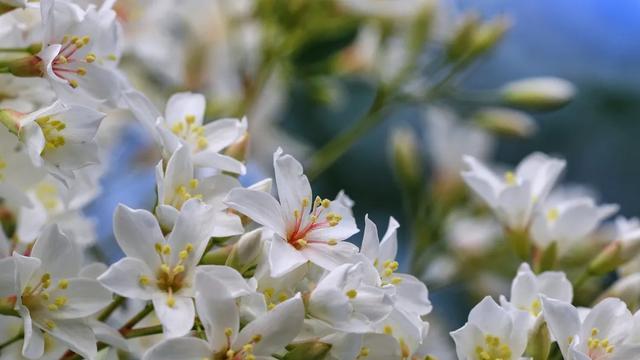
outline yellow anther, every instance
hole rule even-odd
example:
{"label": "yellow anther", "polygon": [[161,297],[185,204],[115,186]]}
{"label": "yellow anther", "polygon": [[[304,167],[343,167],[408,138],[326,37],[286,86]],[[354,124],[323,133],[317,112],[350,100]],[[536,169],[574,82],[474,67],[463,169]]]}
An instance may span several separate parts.
{"label": "yellow anther", "polygon": [[233,358],[235,354],[235,352],[231,349],[226,352],[227,359],[233,359]]}
{"label": "yellow anther", "polygon": [[90,37],[88,36],[83,36],[81,39],[82,43],[84,44],[88,44],[90,41]]}
{"label": "yellow anther", "polygon": [[117,56],[114,54],[109,54],[107,57],[108,60],[115,61],[117,60]]}
{"label": "yellow anther", "polygon": [[337,245],[337,240],[333,239],[331,239],[327,241],[327,244],[331,246],[333,246]]}
{"label": "yellow anther", "polygon": [[54,304],[49,304],[47,307],[49,311],[56,311],[58,310],[58,306]]}
{"label": "yellow anther", "polygon": [[179,257],[181,260],[185,260],[189,255],[189,253],[185,250],[183,250],[179,252]]}
{"label": "yellow anther", "polygon": [[142,286],[147,286],[150,282],[150,278],[144,275],[140,275],[139,280],[139,284]]}
{"label": "yellow anther", "polygon": [[161,271],[167,274],[169,274],[171,271],[170,267],[166,264],[162,264],[160,267]]}
{"label": "yellow anther", "polygon": [[281,302],[282,302],[286,301],[289,297],[288,296],[285,292],[280,292],[278,296],[278,300]]}
{"label": "yellow anther", "polygon": [[192,125],[194,124],[196,120],[196,116],[194,115],[186,115],[185,120],[187,124]]}
{"label": "yellow anther", "polygon": [[275,291],[273,288],[268,288],[263,291],[263,294],[269,298],[271,298],[273,295]]}
{"label": "yellow anther", "polygon": [[254,352],[253,351],[253,345],[251,344],[246,344],[242,346],[243,350],[244,351],[248,353]]}
{"label": "yellow anther", "polygon": [[51,274],[49,273],[44,273],[41,277],[41,282],[45,282],[50,280],[51,278]]}
{"label": "yellow anther", "polygon": [[79,67],[76,72],[77,72],[78,75],[82,76],[86,75],[87,71],[85,68],[81,67]]}
{"label": "yellow anther", "polygon": [[233,329],[231,328],[225,328],[224,331],[225,336],[227,337],[231,337],[233,334]]}
{"label": "yellow anther", "polygon": [[262,338],[262,335],[260,334],[255,334],[252,338],[251,340],[254,344],[260,342]]}
{"label": "yellow anther", "polygon": [[67,304],[68,298],[63,296],[57,296],[54,302],[59,307],[61,307]]}
{"label": "yellow anther", "polygon": [[383,276],[388,277],[392,275],[393,275],[393,270],[392,270],[389,268],[385,268],[383,272]]}
{"label": "yellow anther", "polygon": [[297,210],[294,210],[294,218],[297,219],[300,217],[300,213],[299,210],[295,209]]}
{"label": "yellow anther", "polygon": [[331,203],[332,202],[328,199],[326,199],[322,200],[322,204],[321,202],[322,207],[326,208],[330,208],[329,207]]}
{"label": "yellow anther", "polygon": [[63,290],[68,288],[69,282],[67,279],[60,279],[57,286],[58,288]]}
{"label": "yellow anther", "polygon": [[392,335],[393,333],[393,327],[390,325],[385,325],[383,329],[384,333],[387,335]]}
{"label": "yellow anther", "polygon": [[68,63],[68,59],[64,56],[63,55],[59,55],[57,58],[57,62],[61,64],[66,64]]}
{"label": "yellow anther", "polygon": [[46,301],[49,300],[50,296],[49,293],[45,292],[42,292],[40,295],[42,299]]}
{"label": "yellow anther", "polygon": [[90,53],[85,56],[85,61],[88,63],[93,63],[96,59],[96,55],[94,53]]}
{"label": "yellow anther", "polygon": [[155,250],[157,253],[161,253],[163,247],[161,243],[156,243],[154,246]]}
{"label": "yellow anther", "polygon": [[173,270],[173,274],[176,275],[181,273],[185,271],[185,267],[182,265],[176,265]]}
{"label": "yellow anther", "polygon": [[353,299],[357,297],[357,290],[353,289],[351,289],[347,291],[346,294],[348,298]]}
{"label": "yellow anther", "polygon": [[594,328],[591,329],[591,336],[595,336],[598,335],[599,331],[598,329],[594,327]]}
{"label": "yellow anther", "polygon": [[197,188],[199,184],[199,180],[197,179],[191,179],[189,182],[189,187],[191,187],[193,189]]}
{"label": "yellow anther", "polygon": [[369,355],[370,351],[371,350],[367,347],[361,347],[360,351],[358,356],[361,357],[367,357]]}
{"label": "yellow anther", "polygon": [[295,242],[301,247],[306,247],[308,244],[306,240],[304,239],[300,239]]}
{"label": "yellow anther", "polygon": [[256,358],[253,354],[249,354],[245,356],[245,360],[256,360]]}
{"label": "yellow anther", "polygon": [[276,305],[273,303],[269,303],[267,307],[268,309],[269,310],[273,310],[271,309],[275,308]]}
{"label": "yellow anther", "polygon": [[75,89],[76,88],[79,86],[78,82],[75,80],[69,80],[69,85],[73,88]]}
{"label": "yellow anther", "polygon": [[184,126],[182,122],[177,122],[179,123],[175,123],[171,128],[171,131],[175,134],[177,135],[183,132],[184,130]]}
{"label": "yellow anther", "polygon": [[509,185],[513,185],[517,184],[517,179],[515,175],[512,171],[506,171],[504,175],[505,182]]}
{"label": "yellow anther", "polygon": [[173,308],[175,306],[175,302],[176,302],[174,297],[170,294],[167,300],[166,304],[171,308]]}
{"label": "yellow anther", "polygon": [[193,248],[193,244],[189,243],[186,244],[188,245],[186,245],[184,250],[188,252],[189,252],[193,251],[194,247]]}
{"label": "yellow anther", "polygon": [[546,215],[547,215],[547,219],[550,221],[554,221],[558,219],[559,215],[559,211],[555,208],[551,208],[553,209],[549,209]]}
{"label": "yellow anther", "polygon": [[393,270],[394,271],[396,271],[398,269],[399,265],[397,261],[394,261],[389,264],[389,268]]}
{"label": "yellow anther", "polygon": [[163,245],[162,249],[162,253],[165,255],[169,255],[171,253],[171,249],[170,245],[166,244],[164,245]]}
{"label": "yellow anther", "polygon": [[56,326],[55,322],[51,320],[48,319],[44,321],[45,325],[51,330],[55,328]]}
{"label": "yellow anther", "polygon": [[208,146],[208,141],[207,139],[203,137],[199,137],[197,140],[197,148],[200,150],[206,149]]}
{"label": "yellow anther", "polygon": [[49,288],[51,284],[51,280],[49,279],[47,280],[42,282],[42,287],[45,289]]}
{"label": "yellow anther", "polygon": [[305,197],[305,198],[302,199],[302,207],[304,208],[308,206],[309,204],[309,199]]}
{"label": "yellow anther", "polygon": [[398,277],[395,277],[391,279],[391,284],[396,285],[400,284],[401,282],[402,284],[403,279]]}

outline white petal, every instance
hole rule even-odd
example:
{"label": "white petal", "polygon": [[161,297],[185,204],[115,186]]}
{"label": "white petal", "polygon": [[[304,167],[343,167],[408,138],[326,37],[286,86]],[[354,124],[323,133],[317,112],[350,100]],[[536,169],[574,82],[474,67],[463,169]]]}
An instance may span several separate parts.
{"label": "white petal", "polygon": [[115,329],[103,322],[93,319],[89,319],[89,324],[96,336],[96,340],[117,348],[122,350],[129,351],[129,346],[126,339],[122,335],[119,331]]}
{"label": "white petal", "polygon": [[397,274],[394,276],[402,280],[399,284],[395,285],[398,297],[397,304],[404,310],[422,315],[426,315],[433,309],[429,297],[429,293],[425,284],[412,275],[406,274]]}
{"label": "white petal", "polygon": [[228,266],[214,265],[203,265],[197,267],[197,271],[206,274],[211,277],[215,278],[220,285],[223,286],[230,295],[235,298],[242,296],[248,295],[255,291],[247,282],[238,271]]}
{"label": "white petal", "polygon": [[310,261],[319,266],[326,269],[332,269],[339,265],[346,263],[352,263],[357,255],[358,250],[356,246],[346,241],[340,241],[335,245],[330,245],[322,243],[311,243],[301,250],[299,252]]}
{"label": "white petal", "polygon": [[237,141],[246,131],[246,124],[236,119],[226,118],[228,119],[219,119],[204,125],[205,135],[208,141],[208,148],[213,151],[218,152]]}
{"label": "white petal", "polygon": [[142,286],[140,282],[141,276],[145,276],[149,279],[155,279],[155,275],[144,262],[135,258],[131,258],[127,257],[122,259],[110,266],[108,270],[98,278],[101,284],[112,291],[123,296],[130,298],[144,300],[151,300],[151,295],[156,286],[153,285]]}
{"label": "white petal", "polygon": [[175,338],[165,340],[155,345],[146,352],[142,359],[145,360],[174,360],[178,359],[183,360],[197,360],[208,359],[214,354],[209,348],[207,343],[203,340],[191,337],[184,337],[182,338]]}
{"label": "white petal", "polygon": [[44,337],[41,330],[34,326],[33,322],[28,310],[23,305],[18,309],[24,322],[23,328],[25,332],[22,350],[22,355],[30,359],[37,359],[43,356],[44,350]]}
{"label": "white petal", "polygon": [[238,308],[235,299],[222,283],[212,274],[201,271],[198,271],[196,278],[196,306],[198,313],[206,332],[208,341],[214,351],[220,351],[225,349],[227,345],[227,337],[225,334],[226,329],[231,329],[231,340],[235,339],[238,334],[240,320]]}
{"label": "white petal", "polygon": [[285,241],[279,236],[274,234],[269,251],[268,258],[270,269],[270,275],[273,277],[279,277],[287,273],[304,264],[308,261],[307,258]]}
{"label": "white petal", "polygon": [[286,237],[286,231],[284,222],[282,216],[282,211],[279,203],[269,194],[259,191],[244,189],[234,189],[229,194],[225,200],[225,204],[250,218],[254,221],[272,230],[282,237]]}
{"label": "white petal", "polygon": [[50,292],[50,296],[53,300],[59,296],[64,296],[67,300],[66,304],[59,309],[58,311],[51,313],[52,318],[59,319],[71,319],[85,317],[94,314],[108,305],[112,300],[111,293],[106,289],[96,280],[79,278],[68,279],[68,287],[64,290],[54,289]]}
{"label": "white petal", "polygon": [[264,355],[268,356],[279,351],[293,340],[302,328],[305,312],[304,304],[300,295],[296,296],[278,305],[266,314],[251,322],[244,328],[241,331],[233,345],[234,350],[240,349],[242,345],[249,343],[254,336],[261,335],[261,340],[254,345],[254,353],[258,355]]}
{"label": "white petal", "polygon": [[311,208],[301,211],[303,199],[307,200],[310,205],[313,202],[311,188],[309,182],[303,171],[302,165],[294,158],[290,155],[283,155],[282,149],[278,149],[274,154],[273,160],[274,164],[275,176],[278,192],[278,196],[281,204],[283,213],[288,223],[292,224],[295,222],[294,211],[297,209],[304,218]]}
{"label": "white petal", "polygon": [[183,336],[189,333],[194,324],[195,311],[193,301],[191,298],[173,295],[175,302],[170,308],[167,303],[168,298],[166,293],[155,293],[152,298],[155,312],[163,326],[163,333],[166,338],[173,338]]}
{"label": "white petal", "polygon": [[365,255],[367,258],[373,262],[377,260],[379,256],[379,246],[380,246],[378,233],[377,228],[374,222],[370,220],[367,213],[365,216],[365,226],[361,248],[361,253]]}
{"label": "white petal", "polygon": [[489,296],[487,296],[478,304],[472,309],[469,315],[469,322],[476,325],[485,333],[492,334],[501,338],[506,338],[510,337],[512,329],[512,321],[506,310],[502,308]]}
{"label": "white petal", "polygon": [[155,250],[155,244],[161,244],[165,241],[159,225],[155,217],[149,212],[145,210],[135,210],[120,204],[116,209],[114,215],[114,234],[120,247],[127,256],[143,260],[151,269],[157,269],[160,265],[160,260]]}
{"label": "white petal", "polygon": [[225,155],[206,149],[193,154],[193,158],[194,166],[199,167],[212,168],[236,174],[243,175],[246,173],[246,168],[244,164],[233,157]]}
{"label": "white petal", "polygon": [[388,226],[386,231],[381,241],[380,246],[380,254],[379,256],[381,260],[395,260],[397,253],[398,244],[397,241],[397,230],[400,226],[398,222],[392,217],[390,217]]}
{"label": "white petal", "polygon": [[76,246],[65,236],[60,231],[57,225],[50,225],[45,228],[35,244],[32,251],[31,256],[41,260],[41,271],[50,273],[53,278],[61,278],[76,277],[80,270],[80,255]]}
{"label": "white petal", "polygon": [[577,309],[569,303],[543,297],[542,296],[543,314],[548,326],[551,335],[555,338],[564,357],[568,359],[569,338],[577,335],[580,328],[580,321]]}
{"label": "white petal", "polygon": [[182,93],[177,93],[171,96],[168,101],[166,106],[165,115],[169,128],[173,123],[184,121],[187,116],[195,116],[196,124],[198,125],[202,124],[206,103],[205,97],[201,94],[196,94],[188,92],[184,92]]}
{"label": "white petal", "polygon": [[0,259],[0,298],[7,297],[11,295],[16,295],[16,289],[18,286],[15,282],[15,275],[16,263],[14,257],[9,257]]}
{"label": "white petal", "polygon": [[49,328],[44,324],[37,323],[40,328],[65,344],[75,352],[89,359],[94,359],[97,354],[96,340],[93,332],[89,326],[82,322],[77,320],[55,320],[55,327]]}

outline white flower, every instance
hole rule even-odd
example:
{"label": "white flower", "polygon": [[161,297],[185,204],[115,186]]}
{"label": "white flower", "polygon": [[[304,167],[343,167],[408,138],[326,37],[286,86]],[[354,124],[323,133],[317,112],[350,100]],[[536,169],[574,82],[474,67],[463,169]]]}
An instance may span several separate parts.
{"label": "white flower", "polygon": [[116,13],[105,5],[98,9],[94,6],[89,6],[85,11],[75,4],[64,0],[43,0],[41,4],[43,35],[43,49],[36,56],[42,67],[43,76],[48,79],[58,96],[66,102],[87,105],[94,107],[104,104],[111,106],[118,102],[124,82],[122,78],[115,70],[120,54],[119,40],[121,31],[116,19]]}
{"label": "white flower", "polygon": [[423,331],[428,331],[428,324],[421,321],[421,316],[428,314],[432,308],[427,287],[420,280],[409,274],[396,273],[399,265],[395,260],[397,252],[397,231],[399,224],[392,216],[389,220],[389,224],[386,232],[380,241],[376,225],[366,215],[365,220],[365,227],[361,252],[373,265],[377,271],[376,281],[392,296],[393,304],[393,309],[389,316],[376,324],[376,329],[397,339],[402,353],[408,355],[414,352],[421,343],[424,336]]}
{"label": "white flower", "polygon": [[329,270],[348,261],[358,249],[352,244],[342,241],[358,231],[350,209],[345,207],[339,202],[317,197],[313,202],[310,184],[299,162],[289,155],[282,155],[282,150],[278,149],[274,154],[274,166],[279,202],[272,196],[263,192],[246,189],[233,189],[224,202],[231,207],[275,232],[269,252],[269,260],[272,276],[278,277],[309,261]]}
{"label": "white flower", "polygon": [[469,187],[489,205],[506,227],[511,230],[525,230],[529,227],[534,206],[545,199],[564,167],[565,161],[547,156],[541,153],[533,153],[522,160],[514,172],[508,171],[502,177],[497,175],[471,156],[465,156],[464,160],[470,169],[462,173],[463,178]]}
{"label": "white flower", "polygon": [[19,142],[18,138],[9,132],[4,126],[0,126],[0,198],[4,198],[7,203],[14,205],[24,205],[29,206],[32,204],[24,191],[38,182],[45,176],[45,172],[41,169],[33,165],[25,148]]}
{"label": "white flower", "polygon": [[[205,250],[214,228],[215,224],[209,220],[212,215],[211,209],[196,199],[192,199],[184,204],[173,229],[165,240],[159,224],[152,214],[144,210],[132,210],[122,204],[117,208],[114,217],[114,233],[119,245],[127,256],[114,264],[98,279],[104,286],[117,293],[128,298],[153,301],[154,308],[163,326],[165,337],[175,337],[185,335],[193,325],[195,311],[193,305],[195,269]],[[203,269],[214,272],[235,286],[235,291],[249,291],[248,285],[236,271],[227,267],[207,266]]]}
{"label": "white flower", "polygon": [[542,205],[533,220],[531,225],[530,234],[534,242],[542,248],[548,247],[551,243],[556,242],[558,246],[558,255],[561,256],[579,241],[592,234],[598,227],[602,221],[617,211],[617,205],[607,205],[597,206],[592,198],[583,196],[575,197],[556,196],[552,194],[547,202]]}
{"label": "white flower", "polygon": [[240,330],[240,312],[234,295],[228,292],[220,281],[210,274],[198,272],[196,282],[196,306],[207,337],[207,341],[192,337],[185,337],[166,340],[152,347],[144,356],[144,360],[200,359],[207,358],[254,359],[272,359],[271,355],[282,351],[296,336],[300,331],[304,318],[304,307],[302,298],[298,295],[278,305],[271,310],[245,325]]}
{"label": "white flower", "polygon": [[392,310],[392,302],[387,292],[376,284],[369,282],[362,263],[356,264],[343,264],[328,273],[317,285],[310,295],[307,310],[309,316],[323,321],[337,329],[349,332],[365,332],[372,331],[374,324],[386,318]]}
{"label": "white flower", "polygon": [[106,115],[89,108],[77,105],[67,106],[58,101],[45,108],[28,114],[20,118],[18,134],[21,140],[26,146],[31,159],[36,166],[44,166],[53,175],[66,181],[75,177],[73,171],[99,162],[98,153],[98,147],[94,139],[101,121]]}
{"label": "white flower", "polygon": [[203,126],[206,99],[203,95],[191,93],[176,93],[167,101],[164,118],[143,94],[136,92],[128,92],[126,99],[130,108],[137,118],[141,120],[162,146],[164,159],[168,159],[181,146],[187,147],[190,151],[194,166],[198,168],[209,168],[239,174],[244,174],[246,170],[244,164],[229,156],[219,153],[240,139],[247,132],[247,119],[240,120],[231,118],[215,120]]}
{"label": "white flower", "polygon": [[530,267],[527,263],[522,263],[519,268],[516,276],[513,280],[511,286],[511,292],[509,301],[503,296],[500,297],[501,305],[505,308],[511,307],[529,312],[534,318],[539,316],[542,311],[541,295],[542,296],[567,302],[571,302],[573,298],[573,288],[571,283],[563,272],[548,271],[537,275],[533,273]]}
{"label": "white flower", "polygon": [[240,183],[234,178],[226,175],[218,175],[201,178],[196,176],[190,153],[190,149],[186,146],[182,146],[172,154],[164,170],[162,159],[156,167],[156,174],[158,201],[156,209],[156,214],[162,227],[171,229],[175,222],[184,203],[193,198],[198,199],[209,206],[215,212],[214,217],[210,221],[215,222],[216,225],[211,236],[222,237],[240,234],[244,231],[239,217],[226,211],[227,207],[222,201],[232,188],[240,187]]}
{"label": "white flower", "polygon": [[486,297],[470,311],[468,322],[463,327],[451,333],[456,345],[456,351],[458,359],[463,360],[485,359],[490,360],[509,360],[520,359],[527,345],[528,329],[527,325],[529,318],[526,312],[517,310],[507,310],[501,307],[490,297]]}
{"label": "white flower", "polygon": [[15,295],[15,307],[24,321],[25,338],[22,352],[25,357],[34,359],[42,356],[44,349],[44,340],[43,331],[65,344],[74,351],[90,359],[96,358],[95,337],[91,329],[86,323],[84,318],[99,311],[111,301],[111,294],[95,280],[79,277],[81,259],[76,247],[60,233],[56,226],[48,226],[35,244],[30,256],[15,254],[11,257],[1,260],[2,275],[0,277],[0,296]]}
{"label": "white flower", "polygon": [[457,252],[461,252],[473,255],[480,255],[484,254],[488,251],[496,244],[496,240],[500,238],[501,234],[501,230],[500,225],[494,217],[488,216],[479,216],[460,211],[453,211],[447,218],[445,222],[445,237],[448,243]]}
{"label": "white flower", "polygon": [[579,311],[570,303],[542,297],[543,311],[550,332],[557,342],[565,360],[611,360],[634,359],[640,351],[640,338],[638,334],[640,323],[640,313],[632,315],[627,308],[626,304],[618,299],[612,298],[605,299],[596,305],[583,319],[580,315]]}

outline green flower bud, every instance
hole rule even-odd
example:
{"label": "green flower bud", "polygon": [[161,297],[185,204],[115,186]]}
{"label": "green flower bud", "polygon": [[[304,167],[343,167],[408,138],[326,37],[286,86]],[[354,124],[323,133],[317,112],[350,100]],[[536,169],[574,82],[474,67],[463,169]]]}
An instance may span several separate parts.
{"label": "green flower bud", "polygon": [[565,105],[575,96],[575,87],[569,82],[560,78],[550,77],[540,77],[520,80],[509,83],[503,86],[500,91],[503,102],[507,105],[534,110],[553,110]]}

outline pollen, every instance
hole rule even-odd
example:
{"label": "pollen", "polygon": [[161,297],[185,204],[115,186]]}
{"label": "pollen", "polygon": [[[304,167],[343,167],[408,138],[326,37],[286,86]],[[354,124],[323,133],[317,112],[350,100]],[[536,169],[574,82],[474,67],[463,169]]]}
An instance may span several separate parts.
{"label": "pollen", "polygon": [[86,75],[87,72],[86,68],[80,67],[76,70],[76,71],[78,75],[82,76]]}
{"label": "pollen", "polygon": [[84,59],[87,63],[93,63],[96,59],[96,55],[94,53],[90,53],[86,55]]}
{"label": "pollen", "polygon": [[69,80],[69,85],[73,88],[75,89],[76,88],[79,86],[78,82],[75,80]]}
{"label": "pollen", "polygon": [[553,208],[548,210],[546,216],[549,221],[553,221],[557,220],[559,216],[559,211],[555,208]]}
{"label": "pollen", "polygon": [[329,239],[331,240],[327,241],[327,244],[331,246],[333,246],[337,245],[337,241],[334,239]]}
{"label": "pollen", "polygon": [[139,278],[139,284],[142,286],[147,286],[150,282],[150,280],[148,276],[142,275]]}
{"label": "pollen", "polygon": [[225,328],[224,331],[225,336],[227,337],[231,337],[233,335],[233,331],[232,328]]}
{"label": "pollen", "polygon": [[517,183],[517,179],[515,174],[511,171],[507,171],[504,175],[505,182],[509,185],[516,185]]}
{"label": "pollen", "polygon": [[55,329],[56,327],[56,326],[55,322],[49,319],[48,319],[44,321],[45,325],[51,330]]}
{"label": "pollen", "polygon": [[393,333],[393,327],[390,325],[385,325],[383,329],[383,332],[387,335],[392,335]]}
{"label": "pollen", "polygon": [[58,288],[63,290],[68,288],[69,282],[67,279],[60,279],[57,286]]}
{"label": "pollen", "polygon": [[64,296],[57,296],[54,302],[58,307],[62,307],[65,306],[68,300],[68,298]]}

